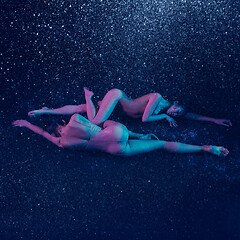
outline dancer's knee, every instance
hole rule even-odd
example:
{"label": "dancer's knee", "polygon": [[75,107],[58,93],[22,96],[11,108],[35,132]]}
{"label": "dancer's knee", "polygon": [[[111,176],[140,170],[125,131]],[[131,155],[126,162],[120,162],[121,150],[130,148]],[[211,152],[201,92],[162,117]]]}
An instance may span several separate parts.
{"label": "dancer's knee", "polygon": [[112,95],[110,96],[112,96],[116,99],[121,99],[123,97],[123,93],[120,89],[114,88],[116,89],[111,89],[108,93]]}
{"label": "dancer's knee", "polygon": [[152,93],[149,100],[154,101],[158,101],[161,97],[162,96],[158,93]]}

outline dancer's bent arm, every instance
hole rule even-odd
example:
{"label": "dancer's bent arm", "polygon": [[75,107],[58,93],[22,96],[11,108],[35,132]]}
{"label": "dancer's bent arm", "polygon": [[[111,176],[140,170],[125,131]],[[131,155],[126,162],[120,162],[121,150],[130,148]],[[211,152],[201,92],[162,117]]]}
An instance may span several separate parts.
{"label": "dancer's bent arm", "polygon": [[41,128],[32,124],[25,120],[17,120],[12,123],[12,124],[14,127],[18,126],[20,127],[24,127],[28,128],[34,132],[44,137],[53,143],[60,147],[61,147],[60,141],[60,137],[55,137],[51,135],[47,132],[45,131]]}

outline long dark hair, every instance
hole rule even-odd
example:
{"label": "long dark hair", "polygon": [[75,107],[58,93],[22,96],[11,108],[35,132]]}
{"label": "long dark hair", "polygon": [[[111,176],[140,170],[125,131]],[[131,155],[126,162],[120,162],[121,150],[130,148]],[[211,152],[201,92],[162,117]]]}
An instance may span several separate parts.
{"label": "long dark hair", "polygon": [[58,137],[62,136],[58,133],[57,129],[58,125],[63,125],[64,121],[63,123],[63,120],[55,119],[53,119],[51,123],[47,128],[47,130],[50,134],[54,136]]}
{"label": "long dark hair", "polygon": [[181,108],[182,109],[180,117],[185,116],[187,113],[187,108],[184,106],[180,104],[179,103],[178,101],[174,101],[174,104],[172,105],[175,105]]}

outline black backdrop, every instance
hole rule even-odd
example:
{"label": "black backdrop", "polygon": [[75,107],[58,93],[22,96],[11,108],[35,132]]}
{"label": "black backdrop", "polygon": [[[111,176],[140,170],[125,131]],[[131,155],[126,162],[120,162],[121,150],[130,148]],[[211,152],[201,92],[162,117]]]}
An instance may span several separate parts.
{"label": "black backdrop", "polygon": [[[1,44],[0,48],[1,99],[1,172],[0,177],[1,239],[191,239],[240,239],[239,178],[239,125],[238,120],[240,116],[239,99],[239,25],[239,3],[235,1],[184,1],[149,1],[110,1],[106,0],[98,1],[10,1],[0,0]],[[102,153],[79,153],[58,149],[50,143],[26,129],[21,128],[15,129],[11,127],[11,122],[17,119],[26,119],[35,124],[46,128],[51,122],[52,116],[45,116],[35,119],[28,119],[26,112],[46,106],[52,108],[70,104],[84,103],[83,86],[87,86],[95,93],[93,101],[99,101],[110,88],[120,88],[133,98],[151,92],[159,92],[167,99],[171,101],[177,100],[187,106],[188,110],[209,116],[231,119],[234,125],[231,129],[209,123],[178,120],[180,126],[176,129],[169,128],[166,122],[143,124],[139,121],[129,119],[123,115],[119,106],[111,117],[125,124],[132,130],[140,132],[154,132],[162,139],[179,141],[196,144],[212,144],[223,145],[229,148],[231,154],[225,159],[207,155],[179,155],[157,152],[146,154],[128,159],[123,159]]]}

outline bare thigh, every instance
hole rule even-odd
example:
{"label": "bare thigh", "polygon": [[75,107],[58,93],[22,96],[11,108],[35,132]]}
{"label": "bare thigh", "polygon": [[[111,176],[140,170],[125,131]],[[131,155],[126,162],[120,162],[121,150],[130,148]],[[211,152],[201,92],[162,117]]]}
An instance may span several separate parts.
{"label": "bare thigh", "polygon": [[108,126],[104,129],[99,132],[89,143],[91,147],[101,150],[105,151],[112,154],[118,154],[125,150],[125,148],[127,144],[129,136],[127,128],[122,124],[118,123],[116,123]]}

